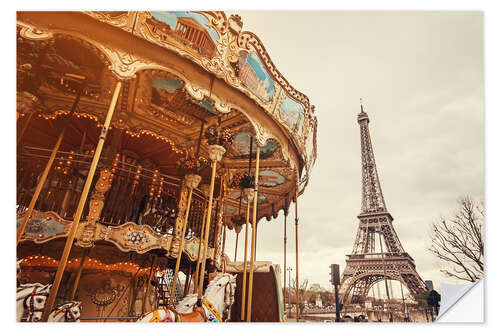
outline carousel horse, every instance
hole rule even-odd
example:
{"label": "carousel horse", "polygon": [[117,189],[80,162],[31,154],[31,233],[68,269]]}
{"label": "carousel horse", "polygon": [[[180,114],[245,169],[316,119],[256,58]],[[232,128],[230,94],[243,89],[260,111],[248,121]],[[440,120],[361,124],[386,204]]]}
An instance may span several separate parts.
{"label": "carousel horse", "polygon": [[24,311],[27,310],[27,317],[26,321],[38,321],[41,319],[42,315],[45,305],[47,299],[52,285],[51,284],[45,285],[38,283],[30,283],[26,284],[21,284],[17,289],[16,295],[17,309],[17,322],[21,321]]}
{"label": "carousel horse", "polygon": [[80,301],[69,301],[64,303],[63,303],[56,306],[49,315],[48,320],[50,322],[79,322],[80,320],[81,310],[82,306]]}
{"label": "carousel horse", "polygon": [[[17,321],[20,322],[26,309],[27,313],[26,321],[31,322],[35,322],[40,321],[44,310],[46,301],[50,292],[52,284],[44,285],[37,283],[31,283],[27,284],[21,284],[17,289],[16,297],[17,305]],[[80,320],[81,308],[81,302],[77,301],[69,301],[56,306],[49,315],[48,320],[50,322],[74,322]]]}
{"label": "carousel horse", "polygon": [[217,275],[208,285],[205,294],[202,299],[202,305],[197,307],[197,294],[192,294],[188,295],[178,304],[176,308],[159,308],[144,315],[138,319],[138,322],[221,322],[229,320],[231,307],[234,302],[234,294],[236,287],[236,276],[227,273],[223,273]]}

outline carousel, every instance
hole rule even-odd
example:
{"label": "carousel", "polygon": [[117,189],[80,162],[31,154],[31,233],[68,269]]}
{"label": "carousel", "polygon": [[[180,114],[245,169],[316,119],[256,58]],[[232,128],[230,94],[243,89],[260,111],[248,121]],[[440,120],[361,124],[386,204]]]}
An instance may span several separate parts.
{"label": "carousel", "polygon": [[[290,204],[295,201],[295,256],[298,265],[298,199],[305,189],[316,158],[316,116],[308,98],[291,86],[278,70],[256,34],[242,30],[243,23],[238,15],[227,15],[223,12],[17,12],[17,192],[17,321],[144,321],[148,322],[231,321],[283,321],[283,275],[278,264],[256,261],[255,245],[259,222],[275,220],[282,209],[287,217]],[[230,261],[225,240],[229,231],[245,237],[244,262]],[[264,307],[258,304],[270,291],[272,296]],[[284,226],[286,250],[286,222]]]}

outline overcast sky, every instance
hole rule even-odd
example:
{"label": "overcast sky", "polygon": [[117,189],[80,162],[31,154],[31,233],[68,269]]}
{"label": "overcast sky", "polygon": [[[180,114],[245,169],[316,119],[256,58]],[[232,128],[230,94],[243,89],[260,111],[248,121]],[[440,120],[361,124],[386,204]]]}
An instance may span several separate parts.
{"label": "overcast sky", "polygon": [[[346,255],[352,251],[361,206],[361,171],[359,126],[356,121],[361,96],[370,119],[370,131],[382,189],[388,209],[394,218],[393,224],[405,249],[414,259],[420,276],[425,280],[433,280],[436,288],[442,282],[456,282],[446,279],[439,271],[440,263],[427,249],[430,245],[430,224],[443,216],[449,216],[457,208],[456,199],[465,194],[484,201],[484,140],[483,17],[480,12],[465,12],[295,11],[291,12],[269,11],[252,12],[240,10],[244,29],[257,33],[278,69],[296,89],[306,94],[315,107],[318,120],[318,158],[305,192],[299,199],[299,277],[330,289],[328,267],[332,263],[339,263],[343,272]],[[262,220],[258,228],[257,260],[274,262],[283,267],[283,214],[270,222]],[[288,265],[295,268],[295,244],[293,214],[288,217]],[[235,234],[230,230],[225,252],[234,259]],[[239,237],[238,260],[243,260],[244,228]]]}

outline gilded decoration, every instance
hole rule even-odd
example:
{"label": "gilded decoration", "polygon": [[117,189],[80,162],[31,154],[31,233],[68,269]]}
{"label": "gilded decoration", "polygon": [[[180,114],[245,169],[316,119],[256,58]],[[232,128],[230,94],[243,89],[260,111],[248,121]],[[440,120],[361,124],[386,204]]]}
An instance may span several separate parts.
{"label": "gilded decoration", "polygon": [[[292,89],[275,68],[261,43],[256,36],[248,32],[240,32],[241,20],[233,16],[228,20],[224,13],[218,12],[204,12],[187,15],[201,18],[206,17],[205,28],[216,30],[218,38],[213,39],[217,46],[217,50],[210,59],[206,57],[197,58],[192,55],[200,56],[200,52],[191,48],[190,60],[203,59],[197,62],[212,72],[217,68],[232,75],[222,77],[229,83],[237,88],[250,91],[249,97],[255,96],[254,100],[286,126],[297,144],[308,167],[303,181],[306,181],[307,175],[314,160],[310,155],[312,150],[315,156],[315,139],[308,139],[316,133],[309,128],[315,126],[315,118],[312,114],[312,110],[306,97]],[[206,97],[211,95],[207,89],[194,87],[192,81],[182,75],[182,70],[173,66],[169,68],[133,56],[121,50],[98,44],[72,32],[75,37],[83,40],[99,50],[99,54],[104,54],[107,62],[115,75],[121,79],[134,77],[135,73],[144,69],[155,70],[166,70],[178,76],[184,83],[184,89],[188,95],[201,103]],[[221,101],[220,96],[212,95],[214,101],[213,108],[220,112],[230,112],[231,107],[235,107],[247,116],[255,130],[258,144],[263,147],[269,139],[274,138],[273,134],[261,126],[234,101],[230,103]],[[147,24],[145,19],[154,17],[149,13],[106,13],[100,12],[91,16],[107,23],[120,27],[124,27],[125,17],[132,15],[137,16],[135,33],[145,39],[140,27]],[[241,80],[243,72],[235,74],[232,64],[237,63],[247,64],[247,76],[246,81]],[[151,110],[154,114],[182,121],[174,112]],[[283,146],[283,154],[288,158],[288,146]],[[130,129],[137,132],[142,128],[132,125]],[[250,81],[254,82],[250,89],[243,84],[244,82],[248,85]],[[308,143],[312,148],[305,148],[307,138],[312,144]],[[49,32],[37,34],[49,38]],[[155,40],[155,43],[165,46],[165,42]],[[269,101],[270,97],[273,101],[263,105],[263,100]],[[207,67],[207,61],[211,61],[211,69]],[[258,85],[257,79],[261,79],[262,83]],[[213,63],[217,59],[219,66]],[[143,96],[139,90],[137,96]],[[176,49],[170,44],[169,49]],[[250,80],[248,73],[252,73]],[[152,108],[149,102],[148,108]],[[59,30],[58,34],[64,33]],[[225,66],[221,67],[222,62]],[[221,77],[215,72],[216,76]]]}
{"label": "gilded decoration", "polygon": [[210,160],[217,162],[220,162],[226,150],[224,147],[217,145],[211,145],[209,146],[209,150],[208,152]]}
{"label": "gilded decoration", "polygon": [[[188,256],[191,261],[196,261],[197,259],[198,253],[198,249],[201,248],[201,253],[203,253],[203,241],[200,242],[199,238],[193,237],[185,241],[184,249],[184,253]],[[215,254],[215,252],[213,248],[209,247],[208,249],[207,258],[213,258]]]}
{"label": "gilded decoration", "polygon": [[201,176],[193,174],[189,174],[185,176],[185,179],[186,185],[188,189],[193,189],[197,188],[201,180]]}
{"label": "gilded decoration", "polygon": [[[137,18],[134,33],[140,37],[173,51],[201,66],[229,84],[243,91],[264,109],[289,128],[293,134],[294,140],[299,147],[305,160],[305,141],[309,133],[310,122],[316,117],[312,114],[312,108],[307,97],[293,88],[277,69],[258,37],[253,33],[246,31],[241,31],[243,24],[240,16],[234,15],[227,18],[224,12],[139,12],[131,14]],[[286,98],[302,105],[301,115],[294,115],[296,119],[290,124],[290,113],[294,114],[296,107],[286,114],[284,119],[276,115],[276,106]],[[242,111],[237,105],[218,100],[215,107],[222,112],[229,112],[231,107],[235,107]],[[202,36],[211,36],[204,52],[197,43]],[[256,128],[261,146],[269,138],[260,128]],[[100,20],[110,24],[110,17]],[[209,96],[210,92],[202,89],[204,96]],[[202,96],[192,96],[198,100],[202,100]],[[215,54],[213,50],[214,44],[216,49]],[[291,103],[285,101],[285,106]],[[192,24],[188,26],[188,19]],[[94,18],[99,19],[95,14]]]}
{"label": "gilded decoration", "polygon": [[[26,226],[24,233],[21,238],[22,241],[31,240],[37,243],[42,243],[57,238],[65,237],[69,231],[72,221],[65,220],[56,213],[51,211],[47,212],[41,212],[34,210]],[[17,228],[21,223],[25,214],[25,212],[17,215]]]}
{"label": "gilded decoration", "polygon": [[[220,127],[234,134],[234,141],[227,147],[212,145],[203,139],[199,149],[200,159],[207,163],[207,157],[219,162],[224,158],[221,169],[230,179],[248,170],[248,158],[256,159],[256,147],[260,146],[260,169],[258,183],[258,218],[274,216],[293,201],[294,188],[298,183],[302,192],[316,157],[316,117],[307,97],[290,86],[277,70],[259,39],[251,33],[243,31],[241,17],[220,12],[86,12],[70,14],[79,22],[100,21],[113,27],[98,23],[87,33],[54,20],[40,30],[18,20],[18,36],[39,45],[45,41],[74,42],[76,47],[61,48],[69,52],[50,52],[50,63],[59,70],[67,65],[80,71],[84,66],[72,60],[79,57],[80,46],[99,59],[102,66],[85,66],[95,72],[91,83],[99,87],[82,96],[72,121],[77,124],[91,123],[80,146],[86,146],[95,141],[94,121],[99,132],[117,79],[124,81],[109,135],[103,157],[112,161],[114,152],[123,155],[122,144],[142,157],[136,161],[112,167],[115,181],[120,178],[114,168],[139,177],[126,182],[114,181],[108,170],[103,170],[89,201],[87,215],[77,230],[76,245],[98,249],[105,240],[107,247],[131,257],[161,248],[170,259],[177,256],[181,230],[185,215],[188,189],[197,187],[201,180],[206,184],[209,178],[210,167],[204,168],[182,181],[182,176],[174,172],[175,164],[182,156],[194,153],[201,128]],[[63,117],[69,113],[75,94],[59,76],[40,87],[47,108],[34,120],[58,129]],[[224,221],[229,227],[231,217],[238,213],[240,196],[244,212],[247,201],[255,199],[253,188],[243,194],[241,188],[226,188],[221,210],[214,218],[216,233],[206,255],[220,265],[221,231]],[[66,236],[71,222],[52,212],[44,213],[34,212],[21,239],[41,243]],[[199,234],[205,200],[197,189],[194,194],[189,223],[190,228],[183,251],[191,261],[196,260],[200,246]],[[133,208],[133,214],[115,214],[127,201],[122,199],[135,190],[138,183],[144,186],[144,191],[129,197],[142,208]],[[163,190],[171,191],[176,202],[169,206],[175,207],[164,228],[157,228],[155,222],[162,222],[166,202]],[[100,38],[96,27],[103,28],[120,38]],[[30,22],[37,22],[36,15],[20,14]],[[156,184],[158,174],[165,177],[165,186]],[[130,50],[130,45],[145,46],[136,52]],[[161,155],[161,162],[148,165],[146,161],[157,161]],[[27,99],[25,108],[32,108],[31,100]],[[254,136],[250,153],[250,135]],[[242,225],[232,225],[239,232]],[[90,149],[82,154],[92,155]]]}

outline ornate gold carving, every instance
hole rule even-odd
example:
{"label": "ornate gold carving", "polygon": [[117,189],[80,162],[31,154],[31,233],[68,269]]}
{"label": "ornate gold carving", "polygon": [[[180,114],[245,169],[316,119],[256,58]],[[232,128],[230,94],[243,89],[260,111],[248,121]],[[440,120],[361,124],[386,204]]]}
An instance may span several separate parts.
{"label": "ornate gold carving", "polygon": [[96,235],[96,223],[100,216],[102,210],[104,206],[105,192],[107,192],[111,186],[112,180],[111,173],[108,169],[104,169],[100,172],[100,176],[95,186],[94,191],[91,197],[89,205],[89,214],[85,223],[83,223],[83,227],[76,243],[76,245],[83,247],[89,247],[93,246]]}
{"label": "ornate gold carving", "polygon": [[152,63],[152,62],[141,58],[121,50],[114,48],[112,48],[102,45],[102,47],[107,56],[111,59],[111,63],[109,69],[116,75],[119,80],[125,80],[136,77],[135,73],[142,69],[148,68]]}
{"label": "ornate gold carving", "polygon": [[122,29],[126,31],[131,32],[133,28],[133,23],[135,16],[138,12],[129,12],[123,13],[119,15],[110,15],[114,12],[92,11],[85,11],[83,13],[88,15],[99,21],[109,24]]}
{"label": "ornate gold carving", "polygon": [[208,150],[210,160],[218,162],[220,162],[226,150],[224,147],[217,145],[209,145]]}
{"label": "ornate gold carving", "polygon": [[186,186],[186,182],[182,182],[181,189],[179,197],[178,208],[178,214],[175,223],[174,230],[174,234],[171,246],[169,250],[169,255],[173,257],[177,257],[182,229],[185,217],[187,205],[188,187]]}
{"label": "ornate gold carving", "polygon": [[37,28],[33,26],[20,21],[17,21],[17,25],[21,27],[20,31],[20,35],[24,38],[30,39],[33,40],[42,40],[54,38],[52,32],[46,30],[42,30]]}
{"label": "ornate gold carving", "polygon": [[[69,231],[72,221],[65,220],[56,213],[51,211],[47,212],[41,212],[34,210],[33,211],[20,241],[31,240],[36,243],[43,243],[52,240],[52,239],[65,237]],[[26,212],[16,215],[18,225],[21,222]]]}
{"label": "ornate gold carving", "polygon": [[254,195],[255,189],[253,188],[245,188],[243,191],[247,199],[247,202],[253,202]]}
{"label": "ornate gold carving", "polygon": [[185,175],[185,183],[187,188],[189,189],[193,189],[197,188],[201,180],[201,176],[194,174],[189,174]]}

